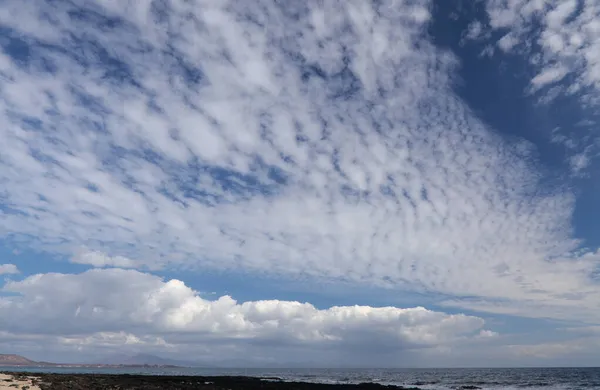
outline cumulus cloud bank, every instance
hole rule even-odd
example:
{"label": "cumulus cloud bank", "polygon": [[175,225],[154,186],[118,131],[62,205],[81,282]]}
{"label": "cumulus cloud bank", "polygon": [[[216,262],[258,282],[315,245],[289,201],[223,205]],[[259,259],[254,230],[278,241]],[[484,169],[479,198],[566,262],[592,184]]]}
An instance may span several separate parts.
{"label": "cumulus cloud bank", "polygon": [[366,353],[373,351],[384,352],[437,347],[463,341],[485,339],[495,336],[493,332],[483,329],[484,321],[478,317],[430,311],[420,307],[404,309],[393,307],[346,306],[318,309],[308,303],[274,300],[238,302],[226,295],[215,300],[204,299],[179,280],[163,280],[156,276],[133,270],[113,269],[93,269],[80,274],[38,274],[19,281],[8,281],[0,291],[15,294],[0,298],[0,329],[16,338],[32,335],[55,337],[64,345],[102,347],[145,346],[175,349],[192,345],[248,343],[262,345],[267,349],[272,345],[292,347],[297,346],[346,350],[356,348]]}
{"label": "cumulus cloud bank", "polygon": [[[211,1],[130,2],[98,0],[77,4],[65,1],[4,1],[0,22],[6,29],[0,57],[0,135],[5,145],[0,158],[0,180],[3,184],[0,234],[14,243],[70,256],[82,246],[97,254],[72,260],[95,266],[137,266],[205,268],[342,280],[460,297],[446,303],[537,316],[598,316],[590,309],[600,302],[595,282],[589,277],[595,269],[596,258],[573,258],[567,254],[579,244],[570,235],[574,196],[566,190],[544,188],[528,143],[505,141],[486,128],[453,92],[452,75],[459,63],[452,55],[433,46],[426,35],[430,3],[426,1],[255,2]],[[306,310],[323,320],[308,337],[339,337],[331,329],[338,316],[384,318],[383,323],[424,313],[416,309],[405,312],[354,308],[318,312],[313,308],[286,304],[292,314]],[[270,326],[246,313],[244,307],[224,298],[208,307],[235,309],[237,321],[222,323],[246,335]],[[187,328],[203,315],[198,298],[189,297],[190,311],[160,312],[159,325]],[[164,286],[165,298],[190,291],[174,282]],[[46,276],[7,286],[39,288],[32,282],[67,276]],[[156,315],[147,304],[134,322]],[[77,314],[84,319],[94,311],[84,305]]]}

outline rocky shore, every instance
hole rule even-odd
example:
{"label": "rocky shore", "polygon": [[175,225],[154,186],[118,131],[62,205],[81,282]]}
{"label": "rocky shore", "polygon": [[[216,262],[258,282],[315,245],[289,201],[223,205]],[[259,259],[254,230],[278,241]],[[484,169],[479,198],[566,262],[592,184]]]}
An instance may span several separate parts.
{"label": "rocky shore", "polygon": [[[187,376],[163,376],[129,375],[87,374],[22,373],[4,372],[0,389],[32,390],[36,389],[45,390],[133,390],[165,390],[169,389],[186,390],[191,389],[214,390],[252,390],[256,389],[267,390],[340,390],[344,389],[361,390],[421,390],[417,387],[410,388],[369,383],[357,384],[321,384],[301,382],[285,382],[277,378],[229,377],[225,376],[211,377]],[[22,383],[29,383],[27,386]]]}

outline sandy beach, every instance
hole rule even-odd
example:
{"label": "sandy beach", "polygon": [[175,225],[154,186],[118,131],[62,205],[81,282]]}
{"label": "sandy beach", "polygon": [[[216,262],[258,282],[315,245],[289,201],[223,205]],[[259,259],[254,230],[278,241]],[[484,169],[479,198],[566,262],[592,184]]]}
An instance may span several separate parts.
{"label": "sandy beach", "polygon": [[0,373],[0,390],[13,390],[17,389],[22,390],[41,390],[41,388],[33,383],[35,381],[39,379],[39,378],[32,376],[28,376],[4,374]]}

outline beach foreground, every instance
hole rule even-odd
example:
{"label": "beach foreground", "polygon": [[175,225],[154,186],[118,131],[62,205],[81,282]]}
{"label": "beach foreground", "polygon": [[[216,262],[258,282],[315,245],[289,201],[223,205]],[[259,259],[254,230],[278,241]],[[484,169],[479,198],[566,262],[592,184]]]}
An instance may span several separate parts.
{"label": "beach foreground", "polygon": [[389,386],[371,383],[355,384],[323,384],[300,382],[285,382],[277,378],[261,378],[221,376],[215,377],[181,376],[128,375],[92,374],[71,374],[7,372],[0,374],[0,390],[94,390],[116,389],[125,390],[192,389],[215,390],[235,390],[239,389],[250,390],[256,389],[267,390],[276,390],[280,389],[293,390],[328,389],[335,390],[339,389],[370,390],[420,390],[416,388],[407,388],[399,386]]}
{"label": "beach foreground", "polygon": [[0,390],[12,390],[16,389],[23,390],[23,389],[30,390],[40,390],[40,387],[36,386],[33,382],[37,379],[34,375],[25,375],[21,374],[17,375],[0,373]]}

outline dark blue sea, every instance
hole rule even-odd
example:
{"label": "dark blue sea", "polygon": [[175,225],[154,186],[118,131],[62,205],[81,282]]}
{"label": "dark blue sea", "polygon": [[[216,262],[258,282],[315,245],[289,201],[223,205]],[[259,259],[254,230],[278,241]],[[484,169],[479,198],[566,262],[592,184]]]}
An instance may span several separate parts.
{"label": "dark blue sea", "polygon": [[287,381],[300,381],[326,383],[350,383],[371,382],[407,386],[416,386],[427,390],[448,389],[458,390],[463,386],[475,386],[485,389],[569,390],[574,389],[600,389],[600,368],[537,368],[467,369],[305,369],[228,369],[206,368],[101,368],[28,368],[0,367],[0,371],[58,372],[71,373],[141,374],[154,375],[196,375],[200,376],[235,375],[262,377],[278,377]]}

